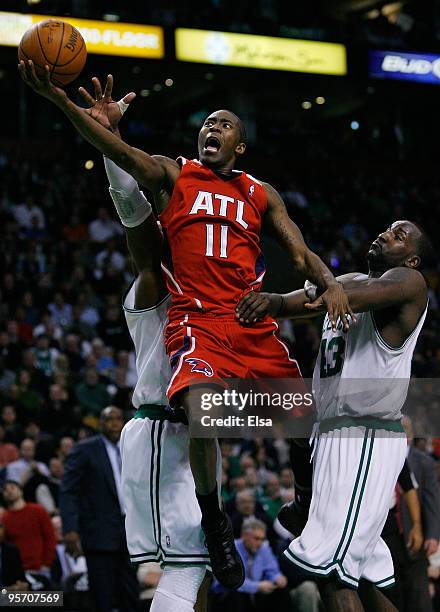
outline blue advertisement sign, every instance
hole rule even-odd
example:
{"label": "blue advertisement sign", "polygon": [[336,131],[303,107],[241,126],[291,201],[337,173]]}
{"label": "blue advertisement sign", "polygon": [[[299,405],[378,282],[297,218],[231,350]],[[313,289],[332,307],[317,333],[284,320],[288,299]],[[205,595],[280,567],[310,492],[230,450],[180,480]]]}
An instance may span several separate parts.
{"label": "blue advertisement sign", "polygon": [[411,53],[395,51],[369,50],[369,75],[376,78],[402,80],[434,84],[440,84],[440,55],[434,54]]}

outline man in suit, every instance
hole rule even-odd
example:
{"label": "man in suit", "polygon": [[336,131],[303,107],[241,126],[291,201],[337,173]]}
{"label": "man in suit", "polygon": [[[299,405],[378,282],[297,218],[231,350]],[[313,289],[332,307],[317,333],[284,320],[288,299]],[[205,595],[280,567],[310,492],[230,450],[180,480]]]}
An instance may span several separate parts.
{"label": "man in suit", "polygon": [[[427,570],[428,566],[428,557],[436,552],[438,548],[440,535],[440,490],[437,478],[435,461],[426,453],[413,446],[413,432],[411,420],[406,415],[403,419],[403,423],[408,440],[408,464],[418,484],[417,492],[420,500],[422,519],[422,526],[424,537],[424,545],[418,553],[412,554],[406,549],[403,563],[395,563],[396,570],[402,572],[397,577],[403,592],[404,612],[432,612],[432,605],[429,593],[429,586]],[[410,532],[412,524],[407,505],[401,502],[401,513],[405,542],[408,542]]]}
{"label": "man in suit", "polygon": [[119,449],[120,434],[124,424],[122,411],[111,405],[102,411],[100,420],[101,434],[84,440],[77,444],[67,458],[65,464],[65,472],[60,491],[60,505],[66,549],[71,554],[78,554],[82,547],[87,563],[90,589],[98,612],[107,612],[114,608],[113,601],[117,600],[120,612],[138,610],[138,586],[135,571],[130,564],[124,526],[124,507],[120,486],[121,463]]}
{"label": "man in suit", "polygon": [[25,577],[19,550],[15,545],[4,543],[4,527],[0,518],[0,588],[6,587],[8,591],[17,590],[28,590],[29,586]]}

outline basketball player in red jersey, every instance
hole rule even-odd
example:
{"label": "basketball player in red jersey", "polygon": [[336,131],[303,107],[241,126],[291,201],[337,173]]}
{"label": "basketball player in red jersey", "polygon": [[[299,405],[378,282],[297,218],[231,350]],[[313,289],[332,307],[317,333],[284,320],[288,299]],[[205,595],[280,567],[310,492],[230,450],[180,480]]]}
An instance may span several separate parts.
{"label": "basketball player in red jersey", "polygon": [[[177,161],[161,156],[152,156],[128,145],[93,120],[93,115],[103,110],[99,102],[111,100],[112,79],[108,79],[105,91],[95,87],[96,105],[86,112],[70,101],[65,92],[50,83],[48,67],[45,79],[38,79],[31,61],[19,65],[20,73],[27,84],[57,105],[67,116],[83,137],[149,189],[162,213],[161,219],[168,241],[171,257],[165,257],[164,268],[172,297],[166,341],[173,372],[168,392],[170,403],[182,405],[190,417],[191,411],[188,388],[194,382],[210,384],[216,380],[229,377],[266,378],[301,376],[296,361],[290,359],[282,342],[278,338],[276,321],[268,319],[251,328],[242,327],[235,317],[235,304],[248,291],[259,289],[264,274],[259,239],[263,218],[292,258],[296,269],[324,291],[323,299],[334,327],[339,316],[348,325],[346,315],[350,310],[345,293],[318,256],[308,249],[298,228],[290,219],[280,197],[274,188],[234,169],[236,160],[246,149],[243,124],[235,114],[224,110],[213,113],[206,119],[199,133],[199,160],[189,161],[181,158]],[[214,440],[191,438],[190,457],[208,547],[214,573],[222,584],[237,589],[244,579],[242,562],[235,548],[229,520],[219,507],[216,478],[216,448]]]}

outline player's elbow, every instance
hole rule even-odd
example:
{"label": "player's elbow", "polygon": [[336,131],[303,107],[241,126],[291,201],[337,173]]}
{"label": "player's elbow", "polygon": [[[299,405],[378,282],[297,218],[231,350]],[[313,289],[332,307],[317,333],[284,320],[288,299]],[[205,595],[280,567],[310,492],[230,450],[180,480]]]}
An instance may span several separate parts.
{"label": "player's elbow", "polygon": [[306,253],[304,249],[299,249],[292,255],[294,266],[297,272],[305,276],[307,268],[307,262]]}

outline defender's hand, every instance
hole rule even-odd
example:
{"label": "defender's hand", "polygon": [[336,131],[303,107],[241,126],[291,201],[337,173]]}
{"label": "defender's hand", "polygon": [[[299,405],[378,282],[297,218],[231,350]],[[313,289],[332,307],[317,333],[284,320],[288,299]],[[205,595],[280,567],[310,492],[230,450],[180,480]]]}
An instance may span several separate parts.
{"label": "defender's hand", "polygon": [[335,331],[338,319],[339,317],[343,324],[343,331],[347,333],[350,323],[348,319],[348,315],[350,315],[353,322],[357,320],[351,309],[347,295],[345,291],[340,283],[335,283],[328,288],[318,299],[313,302],[304,304],[304,307],[311,310],[314,310],[324,306],[326,307],[328,312],[333,331]]}
{"label": "defender's hand", "polygon": [[268,314],[275,317],[280,308],[282,298],[280,295],[265,293],[251,291],[244,296],[236,306],[236,316],[242,323],[254,323],[263,319]]}
{"label": "defender's hand", "polygon": [[94,88],[94,98],[84,87],[79,87],[79,92],[89,107],[84,111],[90,116],[103,126],[113,132],[117,131],[119,123],[123,115],[121,108],[123,104],[127,105],[131,103],[137,95],[133,92],[127,93],[118,103],[112,99],[113,81],[113,76],[109,73],[103,93],[100,81],[97,77],[93,77],[92,81]]}
{"label": "defender's hand", "polygon": [[24,82],[32,88],[37,93],[48,99],[56,104],[61,104],[67,97],[66,91],[54,85],[50,80],[50,69],[48,65],[45,66],[45,75],[41,78],[37,76],[33,61],[29,60],[25,61],[21,60],[18,66],[19,73]]}

